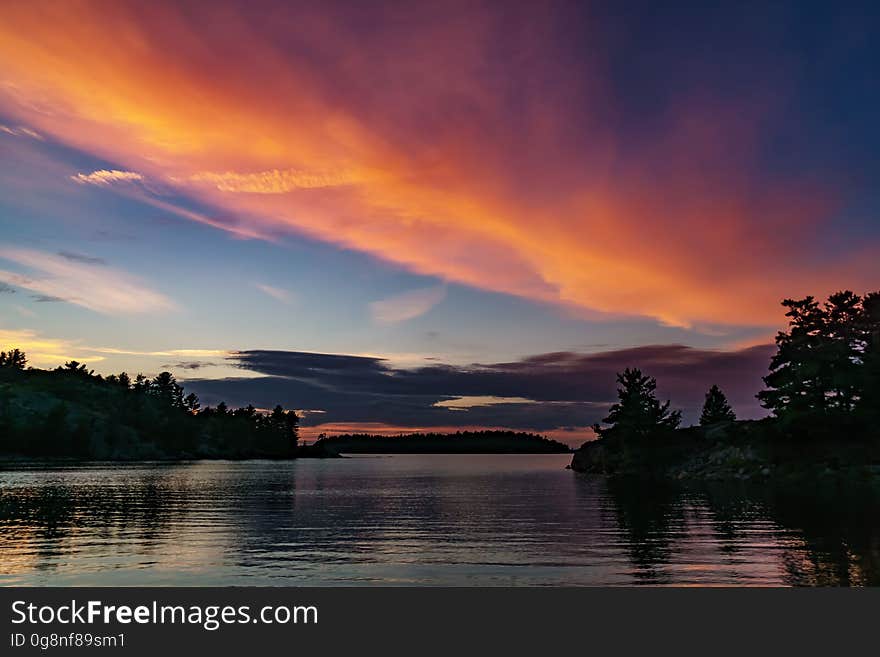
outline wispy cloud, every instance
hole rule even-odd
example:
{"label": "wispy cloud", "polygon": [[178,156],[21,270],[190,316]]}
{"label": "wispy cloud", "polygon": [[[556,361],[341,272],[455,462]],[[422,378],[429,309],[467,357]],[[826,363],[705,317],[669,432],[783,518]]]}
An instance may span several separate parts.
{"label": "wispy cloud", "polygon": [[446,285],[439,285],[406,292],[370,303],[370,311],[374,321],[381,324],[391,324],[409,320],[423,315],[446,298]]}
{"label": "wispy cloud", "polygon": [[0,132],[14,136],[22,136],[43,141],[42,135],[32,129],[22,126],[18,126],[14,127],[0,124]]}
{"label": "wispy cloud", "polygon": [[80,173],[70,176],[72,180],[80,184],[87,184],[99,186],[107,186],[112,183],[141,181],[144,179],[143,175],[132,171],[114,170],[97,170],[88,174]]}
{"label": "wispy cloud", "polygon": [[148,351],[131,350],[108,347],[89,347],[88,351],[110,355],[122,355],[156,357],[172,357],[193,358],[216,357],[226,357],[232,353],[226,350],[208,349],[179,349]]}
{"label": "wispy cloud", "polygon": [[15,289],[10,285],[9,284],[0,282],[0,294],[5,293],[13,294],[15,293]]}
{"label": "wispy cloud", "polygon": [[295,299],[295,295],[291,292],[285,289],[265,284],[257,283],[256,282],[255,287],[267,295],[283,303],[288,304],[292,303]]}
{"label": "wispy cloud", "polygon": [[220,191],[229,192],[267,194],[282,194],[298,189],[310,189],[343,186],[356,183],[358,179],[353,173],[342,171],[333,172],[307,171],[292,169],[281,170],[274,169],[270,170],[250,173],[230,172],[201,172],[191,175],[188,180],[195,183],[206,183]]}
{"label": "wispy cloud", "polygon": [[204,213],[195,211],[161,199],[151,194],[145,193],[133,193],[129,196],[163,211],[199,223],[211,226],[228,232],[242,239],[261,239],[272,242],[273,238],[270,233],[242,224],[233,217],[222,220]]}
{"label": "wispy cloud", "polygon": [[163,368],[172,369],[197,370],[215,365],[215,363],[200,361],[184,361],[176,363],[163,365]]}
{"label": "wispy cloud", "polygon": [[14,306],[14,308],[21,316],[29,318],[34,318],[38,315],[35,312],[28,308],[18,305]]}
{"label": "wispy cloud", "polygon": [[75,252],[63,250],[61,250],[56,253],[61,257],[74,262],[96,265],[105,265],[107,264],[105,260],[101,258],[86,255]]}
{"label": "wispy cloud", "polygon": [[445,408],[452,410],[464,410],[481,407],[506,404],[528,404],[535,403],[535,401],[524,397],[502,397],[487,395],[475,395],[473,396],[461,396],[450,399],[441,400],[433,404],[434,407]]}
{"label": "wispy cloud", "polygon": [[173,309],[175,305],[168,297],[152,289],[126,272],[106,266],[74,261],[62,256],[29,249],[10,247],[0,247],[0,258],[27,268],[31,273],[23,274],[0,269],[0,282],[29,290],[42,300],[61,299],[97,312],[107,314],[157,312]]}

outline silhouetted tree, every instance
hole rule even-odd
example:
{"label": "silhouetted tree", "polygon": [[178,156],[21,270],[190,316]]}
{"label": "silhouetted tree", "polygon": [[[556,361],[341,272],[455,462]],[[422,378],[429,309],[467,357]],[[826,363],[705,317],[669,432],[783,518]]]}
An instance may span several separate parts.
{"label": "silhouetted tree", "polygon": [[700,425],[708,425],[725,421],[736,421],[736,416],[725,395],[717,385],[712,385],[708,392],[706,393],[705,400],[700,419]]}
{"label": "silhouetted tree", "polygon": [[146,376],[141,373],[137,373],[133,387],[133,391],[140,393],[145,393],[150,387],[150,380]]}
{"label": "silhouetted tree", "polygon": [[299,419],[295,411],[291,410],[285,410],[282,406],[277,405],[266,419],[273,430],[279,437],[283,443],[287,444],[292,448],[296,448],[298,440],[298,427]]}
{"label": "silhouetted tree", "polygon": [[201,405],[198,396],[193,393],[189,393],[183,400],[183,405],[186,410],[191,413],[196,413],[199,409]]}
{"label": "silhouetted tree", "polygon": [[94,370],[88,370],[86,364],[73,360],[66,362],[63,366],[58,367],[56,371],[61,371],[67,373],[87,377],[94,376]]}
{"label": "silhouetted tree", "polygon": [[800,300],[785,299],[782,305],[789,309],[785,316],[790,318],[788,332],[780,331],[776,337],[777,352],[771,360],[770,374],[763,378],[769,389],[759,392],[758,397],[764,407],[772,410],[779,416],[787,411],[795,413],[808,411],[813,408],[824,408],[825,391],[822,384],[823,378],[820,369],[820,362],[816,355],[820,348],[823,325],[822,310],[812,295]]}
{"label": "silhouetted tree", "polygon": [[18,348],[14,348],[8,352],[4,351],[0,352],[0,367],[4,367],[19,370],[24,370],[27,364],[27,359],[25,353]]}
{"label": "silhouetted tree", "polygon": [[110,375],[106,377],[105,381],[113,385],[117,385],[124,389],[129,389],[131,386],[131,380],[128,374],[124,371],[117,375]]}
{"label": "silhouetted tree", "polygon": [[865,296],[862,303],[863,311],[863,329],[865,336],[865,342],[862,407],[872,422],[880,421],[880,292],[874,292]]}
{"label": "silhouetted tree", "polygon": [[168,408],[183,409],[184,405],[183,389],[177,383],[175,378],[170,372],[164,371],[158,375],[149,383],[148,392],[162,401]]}
{"label": "silhouetted tree", "polygon": [[240,417],[244,418],[251,419],[255,417],[257,413],[256,408],[250,404],[246,407],[238,408],[233,411],[232,415],[235,417]]}
{"label": "silhouetted tree", "polygon": [[839,412],[846,413],[870,406],[873,387],[872,381],[876,355],[876,337],[880,326],[878,292],[861,298],[848,290],[831,295],[822,306],[811,296],[798,300],[786,299],[782,305],[788,308],[789,330],[779,332],[776,339],[778,349],[771,362],[770,373],[763,379],[769,388],[757,394],[763,406],[773,411],[776,416],[794,418],[813,413]]}
{"label": "silhouetted tree", "polygon": [[849,291],[844,291],[831,295],[824,305],[825,327],[823,336],[825,343],[821,353],[829,379],[828,383],[829,391],[828,402],[831,407],[848,412],[854,409],[861,395],[861,367],[866,346],[863,322],[863,313],[862,298]]}
{"label": "silhouetted tree", "polygon": [[642,374],[641,370],[627,368],[624,372],[617,375],[619,401],[611,407],[608,415],[602,422],[612,425],[606,429],[596,424],[593,429],[601,436],[618,434],[640,438],[675,429],[681,424],[681,411],[669,411],[670,402],[661,403],[656,396],[656,379]]}

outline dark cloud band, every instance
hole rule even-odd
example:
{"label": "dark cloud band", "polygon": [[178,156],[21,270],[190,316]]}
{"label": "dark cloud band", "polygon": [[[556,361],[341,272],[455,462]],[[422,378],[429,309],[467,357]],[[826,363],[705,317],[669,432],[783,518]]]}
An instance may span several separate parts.
{"label": "dark cloud band", "polygon": [[[395,369],[382,358],[300,352],[256,350],[240,351],[229,357],[236,366],[264,376],[187,382],[208,404],[223,400],[234,404],[250,402],[267,408],[275,404],[326,411],[305,420],[306,424],[334,422],[378,422],[401,426],[506,426],[541,431],[577,426],[587,426],[601,419],[615,396],[615,374],[626,367],[639,367],[658,380],[660,394],[684,409],[686,419],[695,419],[707,388],[715,382],[724,389],[742,417],[753,417],[762,414],[755,398],[773,348],[770,344],[732,351],[701,350],[679,345],[655,345],[596,353],[551,352],[509,362],[462,366],[435,364],[413,369]],[[453,409],[435,404],[462,397],[519,398],[515,401]]]}

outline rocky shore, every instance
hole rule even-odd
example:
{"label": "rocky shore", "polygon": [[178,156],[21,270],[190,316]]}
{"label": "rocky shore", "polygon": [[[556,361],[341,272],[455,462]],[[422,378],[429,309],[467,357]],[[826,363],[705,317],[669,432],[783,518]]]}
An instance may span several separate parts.
{"label": "rocky shore", "polygon": [[759,420],[724,423],[707,427],[693,427],[681,429],[662,439],[636,441],[618,437],[614,439],[606,438],[586,443],[574,452],[570,468],[577,472],[616,476],[649,476],[674,480],[733,480],[757,482],[817,478],[839,478],[880,481],[880,449],[876,440],[836,440],[809,438],[798,440],[796,436],[779,436],[770,424]]}

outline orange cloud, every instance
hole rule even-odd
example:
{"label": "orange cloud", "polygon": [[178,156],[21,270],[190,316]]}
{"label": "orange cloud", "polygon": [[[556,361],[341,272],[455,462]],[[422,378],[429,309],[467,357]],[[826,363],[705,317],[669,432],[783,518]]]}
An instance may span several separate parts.
{"label": "orange cloud", "polygon": [[191,175],[188,180],[195,183],[206,183],[223,192],[255,193],[262,194],[281,194],[295,190],[330,187],[353,184],[356,182],[356,178],[343,172],[314,172],[274,169],[269,171],[243,173],[227,171],[222,173],[210,172],[202,172]]}
{"label": "orange cloud", "polygon": [[[585,311],[649,316],[667,324],[778,325],[780,297],[869,284],[880,272],[869,252],[816,261],[819,247],[812,239],[832,209],[835,194],[808,181],[766,183],[752,177],[763,108],[720,106],[702,98],[682,98],[661,127],[634,147],[607,116],[611,96],[598,61],[566,77],[566,52],[554,36],[555,23],[536,6],[516,10],[536,15],[499,17],[490,10],[456,6],[395,8],[394,21],[370,21],[370,31],[333,9],[259,12],[267,21],[227,6],[209,5],[211,20],[172,3],[30,3],[7,7],[0,28],[0,110],[46,135],[172,185],[220,212],[243,218],[234,224],[197,214],[191,218],[250,237],[290,230],[377,256],[419,273]],[[510,25],[529,25],[515,33],[517,48],[504,47]]]}

